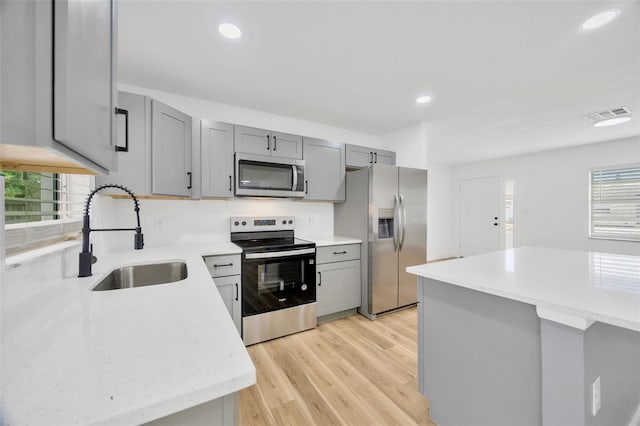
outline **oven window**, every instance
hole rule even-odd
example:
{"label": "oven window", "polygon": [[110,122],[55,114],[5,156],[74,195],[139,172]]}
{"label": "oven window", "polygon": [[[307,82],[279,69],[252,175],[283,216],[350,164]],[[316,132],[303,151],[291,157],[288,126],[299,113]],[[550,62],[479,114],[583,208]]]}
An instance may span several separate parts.
{"label": "oven window", "polygon": [[240,160],[238,168],[239,178],[239,187],[249,189],[291,190],[293,185],[293,167],[290,165],[276,164],[244,160]]}
{"label": "oven window", "polygon": [[244,260],[243,265],[242,279],[243,287],[243,316],[261,313],[298,305],[315,301],[315,263],[312,258],[300,256],[295,258]]}

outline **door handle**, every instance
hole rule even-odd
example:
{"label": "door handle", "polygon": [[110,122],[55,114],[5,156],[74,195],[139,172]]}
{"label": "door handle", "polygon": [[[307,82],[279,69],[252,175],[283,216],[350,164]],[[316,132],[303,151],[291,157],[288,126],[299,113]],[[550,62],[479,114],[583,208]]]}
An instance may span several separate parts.
{"label": "door handle", "polygon": [[239,290],[238,283],[235,283],[236,293],[236,295],[235,300],[238,301],[239,299]]}
{"label": "door handle", "polygon": [[403,193],[399,195],[400,206],[399,206],[401,218],[401,222],[402,230],[400,239],[399,244],[399,250],[402,250],[404,244],[406,233],[406,207],[404,204],[404,198]]}
{"label": "door handle", "polygon": [[128,110],[115,107],[115,114],[118,115],[124,115],[125,117],[125,146],[123,147],[116,145],[115,147],[115,151],[118,152],[128,152],[129,142],[129,135],[128,114]]}
{"label": "door handle", "polygon": [[233,176],[229,175],[229,192],[233,191],[232,190],[232,177]]}
{"label": "door handle", "polygon": [[378,160],[377,156],[377,152],[372,153],[374,154],[375,158],[374,163],[378,164],[377,163],[377,158]]}
{"label": "door handle", "polygon": [[321,272],[318,272],[318,286],[321,286]]}
{"label": "door handle", "polygon": [[273,151],[276,151],[277,149],[277,138],[275,135],[273,136],[274,146]]}
{"label": "door handle", "polygon": [[189,182],[187,188],[188,189],[192,189],[192,172],[187,172],[188,178],[189,178]]}
{"label": "door handle", "polygon": [[270,150],[270,142],[269,135],[266,135],[267,141],[267,145],[266,149],[269,150]]}

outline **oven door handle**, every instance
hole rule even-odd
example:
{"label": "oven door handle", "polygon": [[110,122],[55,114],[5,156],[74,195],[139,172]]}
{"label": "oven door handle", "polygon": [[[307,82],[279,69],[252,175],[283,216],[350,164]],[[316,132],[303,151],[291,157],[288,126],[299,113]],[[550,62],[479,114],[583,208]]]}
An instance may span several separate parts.
{"label": "oven door handle", "polygon": [[299,255],[315,253],[315,248],[308,248],[306,249],[294,250],[273,252],[255,253],[246,253],[245,256],[246,259],[261,259],[274,258],[295,256]]}

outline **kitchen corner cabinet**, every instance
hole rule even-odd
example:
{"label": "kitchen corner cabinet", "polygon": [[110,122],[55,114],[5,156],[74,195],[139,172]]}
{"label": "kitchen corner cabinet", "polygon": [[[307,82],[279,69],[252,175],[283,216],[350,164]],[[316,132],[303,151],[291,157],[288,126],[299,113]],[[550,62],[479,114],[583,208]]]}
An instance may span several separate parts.
{"label": "kitchen corner cabinet", "polygon": [[303,157],[305,161],[305,200],[340,201],[345,201],[345,145],[341,143],[335,143],[322,140],[304,137],[303,142]]}
{"label": "kitchen corner cabinet", "polygon": [[118,145],[124,150],[117,152],[118,171],[106,176],[96,176],[96,185],[115,183],[128,187],[137,195],[147,195],[190,197],[193,184],[191,164],[192,134],[191,117],[154,99],[133,93],[118,92],[118,104],[121,114],[118,123]]}
{"label": "kitchen corner cabinet", "polygon": [[303,145],[301,136],[255,128],[243,126],[235,126],[234,135],[235,152],[245,153],[295,159],[302,159],[303,153]]}
{"label": "kitchen corner cabinet", "polygon": [[359,168],[366,167],[372,164],[396,165],[396,156],[395,152],[377,149],[354,145],[346,145],[346,167],[351,168]]}
{"label": "kitchen corner cabinet", "polygon": [[361,277],[360,244],[351,244],[317,248],[317,260],[316,271],[317,291],[316,298],[319,317],[357,308],[361,305]]}
{"label": "kitchen corner cabinet", "polygon": [[57,165],[62,172],[78,172],[84,168],[106,174],[115,167],[115,133],[116,37],[115,6],[113,0],[98,0],[87,2],[67,0],[45,1],[25,0],[21,1],[3,1],[0,22],[0,39],[2,55],[0,108],[2,112],[0,122],[1,144],[16,146],[3,152],[2,166],[26,166],[33,170],[55,170]]}
{"label": "kitchen corner cabinet", "polygon": [[241,334],[242,326],[241,303],[242,298],[241,271],[241,255],[237,254],[227,255],[208,256],[204,257],[205,263],[216,285],[226,307],[239,333]]}
{"label": "kitchen corner cabinet", "polygon": [[234,153],[234,126],[231,124],[201,120],[201,193],[202,197],[233,197]]}

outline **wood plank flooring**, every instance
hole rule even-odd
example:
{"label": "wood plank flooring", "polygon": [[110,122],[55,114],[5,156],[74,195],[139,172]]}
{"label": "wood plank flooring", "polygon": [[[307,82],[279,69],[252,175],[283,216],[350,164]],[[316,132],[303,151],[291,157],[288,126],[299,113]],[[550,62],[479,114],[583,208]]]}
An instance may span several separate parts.
{"label": "wood plank flooring", "polygon": [[411,308],[372,321],[357,315],[323,324],[312,330],[251,346],[247,349],[257,369],[257,384],[240,392],[240,425],[423,425],[436,426],[430,421],[428,400],[417,391],[417,308]]}

